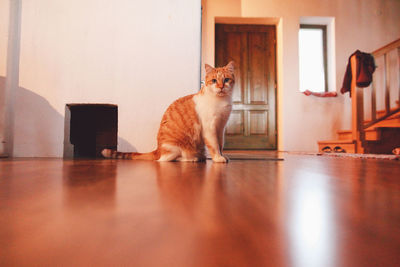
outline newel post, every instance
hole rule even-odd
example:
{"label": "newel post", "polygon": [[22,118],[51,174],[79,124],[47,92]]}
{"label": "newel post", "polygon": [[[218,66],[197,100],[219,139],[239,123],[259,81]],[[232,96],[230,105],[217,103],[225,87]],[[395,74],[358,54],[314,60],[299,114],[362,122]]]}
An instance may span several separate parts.
{"label": "newel post", "polygon": [[364,119],[363,100],[363,91],[358,89],[356,85],[357,73],[357,59],[354,54],[351,58],[351,65],[352,77],[351,86],[352,108],[352,138],[356,145],[355,149],[356,153],[363,153],[364,151],[362,144],[365,138],[364,134],[363,123]]}

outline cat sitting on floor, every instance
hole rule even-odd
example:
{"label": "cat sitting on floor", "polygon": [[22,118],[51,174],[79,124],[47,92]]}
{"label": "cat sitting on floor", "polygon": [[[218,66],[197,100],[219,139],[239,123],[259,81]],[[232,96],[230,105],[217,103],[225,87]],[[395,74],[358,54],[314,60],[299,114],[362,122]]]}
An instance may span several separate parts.
{"label": "cat sitting on floor", "polygon": [[205,67],[206,73],[205,80],[205,84],[198,93],[180,98],[171,104],[165,112],[161,121],[157,138],[158,146],[156,150],[148,153],[126,153],[108,149],[103,149],[102,154],[105,158],[134,159],[166,161],[189,161],[196,162],[205,160],[205,146],[207,146],[209,152],[214,162],[224,163],[228,162],[228,158],[222,154],[224,139],[224,130],[232,109],[232,92],[234,84],[234,62],[230,61],[225,67],[218,68],[214,68],[206,64]]}

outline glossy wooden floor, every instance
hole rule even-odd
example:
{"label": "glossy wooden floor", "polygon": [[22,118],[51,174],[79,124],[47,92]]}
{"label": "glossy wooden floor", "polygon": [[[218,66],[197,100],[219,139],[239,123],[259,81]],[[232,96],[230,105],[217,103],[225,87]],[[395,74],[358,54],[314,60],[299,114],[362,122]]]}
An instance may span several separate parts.
{"label": "glossy wooden floor", "polygon": [[291,155],[286,154],[283,161],[232,161],[228,164],[198,163],[166,163],[118,160],[89,160],[35,159],[0,160],[0,266],[245,266],[400,266],[400,161],[369,160]]}

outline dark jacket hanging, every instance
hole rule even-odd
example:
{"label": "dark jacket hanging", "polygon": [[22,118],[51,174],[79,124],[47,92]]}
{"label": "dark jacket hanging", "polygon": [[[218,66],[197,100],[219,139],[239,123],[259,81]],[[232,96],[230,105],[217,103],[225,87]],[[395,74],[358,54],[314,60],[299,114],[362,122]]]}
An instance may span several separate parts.
{"label": "dark jacket hanging", "polygon": [[356,83],[357,87],[368,87],[372,81],[372,75],[376,68],[373,56],[370,54],[362,52],[357,49],[349,58],[348,63],[345,74],[341,91],[342,94],[349,92],[351,95],[351,83],[352,79],[351,62],[351,57],[355,54],[357,59],[356,70]]}

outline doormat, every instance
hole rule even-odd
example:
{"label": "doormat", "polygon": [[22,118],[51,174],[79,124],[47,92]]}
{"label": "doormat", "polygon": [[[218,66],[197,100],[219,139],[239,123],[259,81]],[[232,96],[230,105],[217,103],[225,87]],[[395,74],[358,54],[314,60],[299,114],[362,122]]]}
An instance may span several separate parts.
{"label": "doormat", "polygon": [[375,159],[394,160],[400,160],[400,156],[396,155],[382,154],[361,154],[343,153],[320,153],[318,154],[322,156],[339,157],[348,157],[352,158],[371,159]]}

